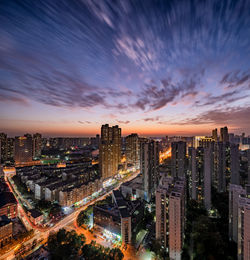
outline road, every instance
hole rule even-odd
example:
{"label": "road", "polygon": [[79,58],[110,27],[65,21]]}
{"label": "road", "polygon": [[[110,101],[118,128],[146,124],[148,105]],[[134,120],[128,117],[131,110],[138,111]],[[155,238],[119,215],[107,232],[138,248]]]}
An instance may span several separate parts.
{"label": "road", "polygon": [[[136,177],[139,173],[138,171],[130,175],[128,178],[125,178],[119,182],[118,186],[113,188],[105,194],[99,197],[94,199],[81,207],[77,209],[62,219],[52,227],[44,229],[39,228],[33,225],[33,227],[35,230],[34,236],[28,240],[22,243],[25,245],[32,244],[35,239],[38,241],[38,240],[45,239],[45,241],[48,237],[50,232],[56,232],[60,229],[69,226],[73,227],[72,226],[72,225],[76,219],[78,214],[81,212],[79,211],[85,210],[88,206],[93,204],[100,200],[102,200],[112,193],[113,190],[119,189],[122,184],[123,183],[131,180]],[[11,260],[15,258],[14,249],[13,247],[11,250],[0,256],[0,260]],[[25,213],[23,210],[23,214],[28,218]]]}

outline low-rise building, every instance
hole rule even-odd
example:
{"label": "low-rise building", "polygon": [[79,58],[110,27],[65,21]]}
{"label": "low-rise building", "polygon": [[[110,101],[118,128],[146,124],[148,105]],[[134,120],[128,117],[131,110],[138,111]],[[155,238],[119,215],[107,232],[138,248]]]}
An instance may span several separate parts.
{"label": "low-rise building", "polygon": [[64,207],[67,206],[71,206],[77,202],[78,202],[98,191],[101,187],[101,183],[99,179],[96,179],[96,180],[81,184],[66,186],[59,192],[59,204]]}
{"label": "low-rise building", "polygon": [[8,243],[12,238],[13,231],[12,224],[11,220],[5,216],[0,216],[0,247],[1,247]]}
{"label": "low-rise building", "polygon": [[143,199],[145,198],[145,195],[143,187],[143,180],[142,176],[138,176],[133,179],[122,184],[121,186],[121,190],[122,194],[125,198],[129,196],[132,200],[140,198]]}
{"label": "low-rise building", "polygon": [[8,217],[9,218],[16,218],[18,213],[17,204],[17,202],[12,192],[5,191],[0,193],[0,216],[4,215]]}
{"label": "low-rise building", "polygon": [[28,215],[30,219],[30,220],[34,225],[38,225],[42,223],[43,221],[43,214],[39,211],[35,209],[32,209],[28,211]]}
{"label": "low-rise building", "polygon": [[130,244],[132,239],[132,233],[136,225],[138,224],[139,220],[143,218],[144,204],[142,200],[131,201],[125,200],[120,191],[115,189],[112,194],[113,203],[111,204],[102,205],[94,206],[93,210],[94,220],[94,227],[101,228],[105,234],[107,233],[114,237],[119,238],[126,244]]}

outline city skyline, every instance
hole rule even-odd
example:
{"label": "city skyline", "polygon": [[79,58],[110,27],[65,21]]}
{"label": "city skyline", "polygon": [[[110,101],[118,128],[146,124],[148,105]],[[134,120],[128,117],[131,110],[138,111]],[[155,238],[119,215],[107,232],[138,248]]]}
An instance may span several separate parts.
{"label": "city skyline", "polygon": [[240,1],[174,1],[170,2],[158,1],[156,5],[151,1],[122,1],[111,4],[107,1],[75,1],[43,1],[42,3],[34,1],[2,1],[0,11],[0,73],[1,83],[0,88],[1,130],[13,136],[31,132],[39,132],[46,136],[92,136],[98,133],[100,125],[107,123],[121,126],[123,136],[134,132],[146,136],[181,135],[209,135],[211,129],[227,125],[231,132],[238,134],[243,132],[250,133],[250,58],[250,40],[249,36],[250,20],[248,13],[250,2]]}

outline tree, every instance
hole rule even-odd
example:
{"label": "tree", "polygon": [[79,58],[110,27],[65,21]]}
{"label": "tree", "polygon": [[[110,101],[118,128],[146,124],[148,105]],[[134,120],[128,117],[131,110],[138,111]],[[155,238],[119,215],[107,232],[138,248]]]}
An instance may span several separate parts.
{"label": "tree", "polygon": [[61,208],[59,204],[55,204],[51,207],[49,215],[51,216],[49,217],[55,216],[59,214],[60,214],[61,210]]}
{"label": "tree", "polygon": [[112,259],[117,260],[122,260],[124,256],[124,255],[120,249],[118,248],[114,248],[110,250],[109,255]]}
{"label": "tree", "polygon": [[162,248],[161,244],[159,240],[153,240],[151,248],[151,251],[153,251],[159,260],[160,259],[167,259],[167,254],[166,249]]}
{"label": "tree", "polygon": [[57,233],[50,233],[48,240],[48,248],[52,258],[53,259],[57,260],[76,259],[79,254],[80,250],[83,246],[85,243],[86,239],[84,235],[79,235],[74,231],[69,232],[64,229],[60,229]]}
{"label": "tree", "polygon": [[215,224],[206,216],[200,216],[200,217],[197,221],[194,226],[193,233],[193,238],[196,255],[194,259],[223,259],[224,256],[225,258],[225,245],[220,234],[217,230],[217,228]]}
{"label": "tree", "polygon": [[89,217],[87,213],[85,212],[87,211],[81,211],[77,217],[77,224],[78,226],[87,225],[89,222]]}

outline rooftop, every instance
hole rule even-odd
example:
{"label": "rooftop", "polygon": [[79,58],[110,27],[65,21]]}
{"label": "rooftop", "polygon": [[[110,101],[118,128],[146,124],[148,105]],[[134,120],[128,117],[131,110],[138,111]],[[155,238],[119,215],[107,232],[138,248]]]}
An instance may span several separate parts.
{"label": "rooftop", "polygon": [[0,216],[0,227],[4,226],[12,222],[11,221],[11,220],[4,215],[2,216]]}
{"label": "rooftop", "polygon": [[33,209],[29,210],[30,213],[33,218],[36,218],[41,216],[42,215],[43,215],[41,212],[35,209]]}
{"label": "rooftop", "polygon": [[17,202],[12,192],[5,192],[7,191],[0,193],[0,207],[2,207],[8,204],[17,204]]}

